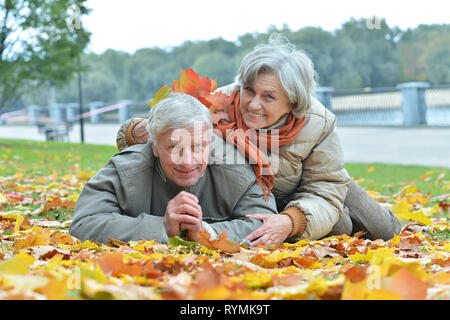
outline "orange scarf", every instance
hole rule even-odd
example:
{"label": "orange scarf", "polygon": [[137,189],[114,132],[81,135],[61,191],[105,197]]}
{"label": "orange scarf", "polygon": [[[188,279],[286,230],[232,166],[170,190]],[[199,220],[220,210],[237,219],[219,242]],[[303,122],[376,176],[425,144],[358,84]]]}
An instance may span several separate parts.
{"label": "orange scarf", "polygon": [[[267,134],[258,130],[252,130],[250,134],[244,134],[248,129],[243,120],[239,109],[240,95],[238,91],[233,91],[230,97],[230,102],[227,107],[229,122],[221,121],[213,127],[221,133],[223,138],[230,143],[237,147],[241,154],[247,158],[252,166],[256,176],[257,182],[263,189],[265,198],[267,201],[274,185],[274,177],[273,172],[266,156],[258,147],[263,140],[266,144],[267,150],[271,150],[273,142],[276,141],[278,146],[285,145],[294,139],[300,132],[305,122],[306,116],[297,119],[291,112],[289,115],[284,126],[277,130],[267,130]],[[256,145],[251,141],[258,141]],[[263,169],[267,174],[263,175]]]}

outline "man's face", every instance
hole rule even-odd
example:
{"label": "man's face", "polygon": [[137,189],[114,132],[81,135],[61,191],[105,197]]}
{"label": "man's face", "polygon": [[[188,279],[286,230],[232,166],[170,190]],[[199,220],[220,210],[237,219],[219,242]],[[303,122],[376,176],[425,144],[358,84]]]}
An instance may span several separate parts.
{"label": "man's face", "polygon": [[157,145],[152,144],[153,152],[156,157],[159,157],[162,168],[166,176],[173,182],[179,186],[184,187],[188,187],[194,185],[203,174],[206,169],[209,155],[210,141],[210,132],[205,124],[200,124],[188,129],[172,129],[167,131],[159,136]]}

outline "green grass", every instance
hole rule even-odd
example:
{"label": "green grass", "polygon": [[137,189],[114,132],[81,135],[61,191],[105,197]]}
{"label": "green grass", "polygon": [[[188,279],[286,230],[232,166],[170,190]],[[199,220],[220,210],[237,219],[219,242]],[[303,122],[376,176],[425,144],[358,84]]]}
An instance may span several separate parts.
{"label": "green grass", "polygon": [[24,140],[0,139],[0,175],[6,176],[13,175],[18,172],[22,172],[26,175],[33,174],[39,176],[45,176],[56,173],[61,174],[72,173],[78,166],[84,171],[96,171],[105,165],[108,160],[119,150],[114,146],[107,146],[83,144],[52,142],[39,142]]}
{"label": "green grass", "polygon": [[[53,142],[37,142],[25,140],[0,139],[0,175],[4,176],[13,175],[17,172],[22,172],[26,175],[46,176],[54,173],[61,174],[72,173],[78,166],[84,171],[96,171],[105,165],[108,160],[117,152],[117,148],[113,146]],[[416,184],[423,193],[431,192],[434,197],[447,192],[442,187],[449,183],[448,169],[422,166],[382,164],[376,163],[369,164],[353,163],[347,163],[346,167],[351,177],[356,179],[364,188],[376,191],[384,195],[390,195],[398,191],[407,183]],[[373,166],[373,170],[367,170]]]}
{"label": "green grass", "polygon": [[[50,142],[37,142],[24,140],[0,139],[0,176],[11,176],[17,174],[27,177],[33,176],[37,178],[42,176],[59,175],[72,174],[79,175],[81,170],[87,178],[103,167],[110,158],[118,152],[116,146],[111,146]],[[422,166],[396,165],[373,163],[349,163],[345,165],[351,177],[355,179],[361,186],[367,190],[377,191],[384,196],[391,196],[401,190],[405,185],[412,184],[417,185],[422,192],[430,199],[437,196],[450,193],[449,169]],[[66,208],[56,208],[33,217],[33,219],[40,219],[46,217],[56,220],[64,221],[72,218],[73,210]],[[439,241],[449,239],[449,231],[445,230],[431,235]],[[17,209],[16,204],[3,204],[3,210],[7,211]],[[27,204],[25,209],[34,211],[40,204]],[[6,186],[3,191],[0,183],[0,192],[13,191],[12,186]],[[443,200],[436,199],[431,201],[429,205],[435,205]],[[448,210],[444,210],[442,217],[448,218]],[[32,197],[38,199],[41,195],[33,193]]]}
{"label": "green grass", "polygon": [[[399,165],[375,163],[368,164],[354,163],[347,163],[346,168],[352,178],[355,178],[364,188],[376,191],[384,195],[391,195],[399,191],[406,184],[415,184],[425,194],[431,192],[432,196],[438,196],[444,193],[450,193],[450,190],[445,190],[443,186],[448,185],[450,180],[449,173],[449,169],[443,168],[412,165]],[[372,167],[373,171],[368,169]]]}

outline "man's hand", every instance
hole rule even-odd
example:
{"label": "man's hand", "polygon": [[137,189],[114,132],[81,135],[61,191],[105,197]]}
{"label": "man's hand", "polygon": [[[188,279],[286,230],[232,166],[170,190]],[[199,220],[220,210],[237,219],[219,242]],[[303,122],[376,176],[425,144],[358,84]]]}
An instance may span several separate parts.
{"label": "man's hand", "polygon": [[188,236],[195,234],[200,229],[202,229],[202,211],[201,207],[198,203],[198,200],[196,196],[188,192],[182,191],[170,201],[168,203],[165,214],[165,226],[168,237],[172,237],[177,235],[181,231],[188,230]]}
{"label": "man's hand", "polygon": [[148,141],[149,137],[149,134],[147,130],[147,126],[149,121],[148,119],[145,119],[141,121],[133,128],[132,133],[132,135],[135,141],[139,144],[144,144]]}
{"label": "man's hand", "polygon": [[252,244],[252,246],[256,246],[260,244],[269,247],[275,244],[282,243],[288,236],[292,230],[293,227],[291,219],[287,215],[281,214],[253,214],[249,215],[246,215],[246,217],[262,221],[263,225],[244,238],[248,239]]}

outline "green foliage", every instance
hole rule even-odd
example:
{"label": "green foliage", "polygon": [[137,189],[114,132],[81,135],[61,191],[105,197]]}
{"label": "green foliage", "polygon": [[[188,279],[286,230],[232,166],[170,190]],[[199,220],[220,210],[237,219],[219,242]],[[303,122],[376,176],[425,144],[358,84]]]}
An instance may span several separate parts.
{"label": "green foliage", "polygon": [[76,16],[80,17],[88,13],[88,9],[84,5],[85,0],[55,0],[51,1],[37,0],[0,0],[0,109],[15,99],[20,93],[30,88],[35,88],[45,84],[53,85],[70,80],[71,75],[78,69],[75,60],[78,53],[82,51],[88,42],[90,34],[74,21],[70,22],[71,17],[75,15],[68,10],[71,6],[75,5],[77,9]]}
{"label": "green foliage", "polygon": [[429,80],[433,83],[450,83],[450,35],[448,34],[441,37],[435,37],[431,42],[427,51],[425,52],[424,57],[425,72],[429,76]]}
{"label": "green foliage", "polygon": [[[283,33],[297,48],[306,52],[314,62],[320,86],[329,86],[341,89],[393,86],[399,83],[409,81],[428,81],[432,83],[450,83],[450,39],[450,24],[436,25],[420,25],[414,29],[401,30],[397,27],[390,27],[384,19],[380,20],[379,28],[368,28],[367,19],[356,19],[352,18],[338,29],[331,32],[318,27],[305,27],[295,31],[283,26],[280,30],[271,25],[265,33],[247,33],[240,36],[234,42],[218,38],[206,41],[187,41],[180,45],[166,50],[159,48],[142,48],[131,54],[110,49],[100,54],[86,53],[81,56],[82,65],[88,70],[83,75],[84,104],[99,100],[108,103],[114,103],[120,100],[129,99],[145,103],[149,102],[157,91],[165,85],[171,86],[173,80],[178,78],[180,69],[193,68],[202,77],[217,78],[219,87],[233,82],[243,57],[257,45],[265,42],[273,31]],[[75,78],[70,83],[58,82],[56,89],[56,100],[61,103],[73,102],[77,100],[77,83]],[[28,92],[21,96],[25,104],[43,104],[48,98],[48,88],[44,88],[38,93]],[[13,72],[11,79],[22,76]]]}

